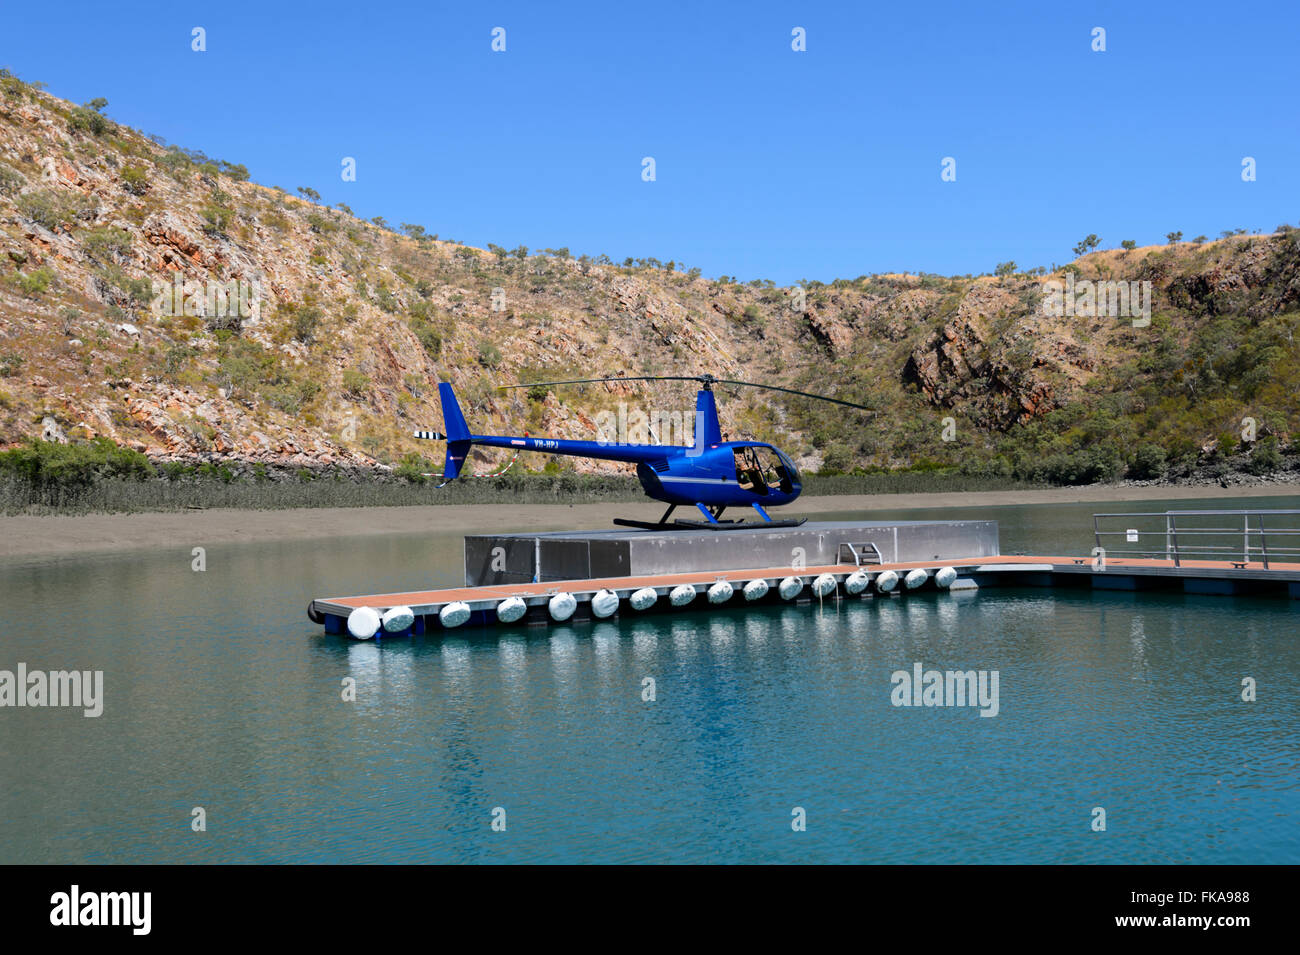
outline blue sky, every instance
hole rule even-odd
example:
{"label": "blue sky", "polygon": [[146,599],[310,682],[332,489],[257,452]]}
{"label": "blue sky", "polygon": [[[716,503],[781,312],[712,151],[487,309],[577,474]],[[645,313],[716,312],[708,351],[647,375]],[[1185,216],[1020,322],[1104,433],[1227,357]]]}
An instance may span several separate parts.
{"label": "blue sky", "polygon": [[[367,217],[379,215],[479,246],[569,247],[575,255],[652,256],[721,274],[786,283],[886,271],[981,272],[1009,259],[1024,267],[1069,261],[1073,244],[1091,232],[1108,248],[1129,237],[1148,245],[1176,228],[1187,236],[1300,221],[1300,118],[1294,69],[1300,38],[1300,3],[1060,3],[608,3],[283,2],[34,4],[5,2],[0,10],[0,63],[77,103],[105,96],[112,118],[249,168],[255,180],[291,190],[305,185]],[[939,178],[944,156],[957,159],[955,183]],[[791,51],[792,28],[806,29],[807,52]],[[190,50],[194,26],[206,29],[207,52]],[[345,155],[357,159],[357,181],[339,177]],[[492,28],[506,29],[506,53],[491,51]],[[1095,26],[1106,28],[1106,53],[1090,49]],[[644,156],[655,157],[657,181],[641,180]],[[1256,159],[1257,181],[1242,182],[1241,161]]]}

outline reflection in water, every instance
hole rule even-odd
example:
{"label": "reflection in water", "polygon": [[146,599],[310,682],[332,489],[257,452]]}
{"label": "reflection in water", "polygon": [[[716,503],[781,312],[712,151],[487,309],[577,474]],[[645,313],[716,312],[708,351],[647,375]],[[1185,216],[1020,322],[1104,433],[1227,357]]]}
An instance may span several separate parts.
{"label": "reflection in water", "polygon": [[[1300,676],[1299,601],[1080,591],[991,590],[726,610],[698,610],[540,628],[477,629],[377,643],[324,636],[301,615],[309,596],[457,583],[460,542],[427,537],[353,543],[333,551],[309,544],[211,548],[206,574],[189,571],[189,541],[174,554],[11,567],[0,577],[0,600],[14,618],[45,623],[5,632],[0,667],[103,669],[106,713],[96,721],[59,710],[5,710],[0,719],[0,860],[21,862],[486,861],[1293,862],[1300,858],[1295,744]],[[971,708],[892,707],[890,673],[917,664],[941,670],[997,669],[1001,712],[990,720]],[[1013,550],[1062,549],[1064,512],[1086,528],[1086,507],[997,510]],[[203,840],[178,839],[195,804],[220,821]],[[1105,805],[1112,826],[1102,839],[1088,830],[1088,809]],[[807,808],[810,830],[790,840],[790,809]],[[1240,700],[1245,676],[1260,680],[1260,703]],[[506,833],[489,829],[495,806],[507,811]],[[356,679],[356,702],[341,699],[345,677]],[[655,700],[641,697],[645,677],[655,678]]]}
{"label": "reflection in water", "polygon": [[1140,674],[1144,673],[1147,669],[1145,657],[1146,653],[1146,638],[1144,630],[1143,617],[1139,614],[1134,614],[1130,622],[1130,639],[1135,673]]}
{"label": "reflection in water", "polygon": [[527,704],[525,698],[528,654],[526,641],[518,631],[502,630],[497,642],[498,650],[498,663],[500,670],[502,684],[511,703],[511,713],[517,715],[516,706]]}
{"label": "reflection in water", "polygon": [[558,684],[568,696],[579,676],[578,639],[571,626],[557,626],[553,631],[549,639],[550,654],[552,669]]}
{"label": "reflection in water", "polygon": [[656,633],[642,630],[631,634],[631,642],[634,656],[639,666],[643,667],[655,661],[659,650],[659,641]]}

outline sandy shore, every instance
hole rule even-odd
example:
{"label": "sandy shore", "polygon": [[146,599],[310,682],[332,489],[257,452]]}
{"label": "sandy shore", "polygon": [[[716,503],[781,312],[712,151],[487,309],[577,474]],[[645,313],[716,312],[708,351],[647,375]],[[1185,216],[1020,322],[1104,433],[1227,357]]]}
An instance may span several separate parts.
{"label": "sandy shore", "polygon": [[[482,531],[607,528],[615,516],[654,520],[662,514],[662,504],[621,504],[565,505],[449,505],[408,507],[340,508],[253,511],[220,509],[162,513],[0,517],[0,558],[37,558],[111,551],[278,540],[303,540],[422,532],[469,533]],[[780,511],[781,516],[834,512],[1064,503],[1217,498],[1230,508],[1232,498],[1300,496],[1300,486],[1270,484],[1243,488],[1210,486],[1168,487],[1096,486],[1019,491],[805,497]]]}

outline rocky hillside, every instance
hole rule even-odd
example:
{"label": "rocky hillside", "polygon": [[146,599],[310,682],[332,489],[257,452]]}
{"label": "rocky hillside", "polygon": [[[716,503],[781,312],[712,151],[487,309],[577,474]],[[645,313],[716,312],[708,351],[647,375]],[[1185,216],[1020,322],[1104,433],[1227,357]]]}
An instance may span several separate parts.
{"label": "rocky hillside", "polygon": [[[1087,480],[1157,470],[1239,452],[1262,440],[1286,454],[1299,431],[1300,232],[1091,253],[1058,271],[981,276],[875,275],[791,288],[700,275],[654,259],[616,264],[559,250],[477,249],[439,238],[421,226],[360,221],[347,210],[253,183],[240,165],[158,143],[107,118],[101,101],[77,107],[7,75],[0,77],[0,445],[106,437],[157,458],[255,461],[292,465],[393,465],[415,453],[438,460],[442,449],[410,439],[411,429],[442,426],[435,382],[454,382],[473,428],[593,438],[599,413],[690,411],[694,392],[688,385],[635,383],[499,392],[496,384],[599,375],[710,374],[826,393],[877,407],[871,416],[754,391],[719,393],[727,436],[773,439],[810,469],[955,465],[977,472],[1027,474],[1054,461],[1054,478]],[[1047,283],[1086,280],[1151,282],[1150,322],[1046,313]],[[474,463],[482,471],[500,463],[490,452]]]}

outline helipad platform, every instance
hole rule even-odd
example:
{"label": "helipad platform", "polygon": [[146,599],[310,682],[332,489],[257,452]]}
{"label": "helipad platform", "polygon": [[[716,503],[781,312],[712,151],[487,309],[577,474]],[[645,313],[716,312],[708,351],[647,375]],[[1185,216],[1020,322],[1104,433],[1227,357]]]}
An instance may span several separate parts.
{"label": "helipad platform", "polygon": [[[410,627],[378,636],[410,636],[447,628],[439,614],[452,605],[465,608],[454,625],[498,625],[504,601],[515,599],[526,605],[514,622],[542,625],[553,623],[552,601],[559,595],[572,596],[574,605],[565,618],[580,621],[595,617],[733,607],[762,604],[898,597],[909,594],[961,592],[1000,586],[1041,587],[1080,587],[1098,590],[1172,590],[1195,595],[1252,595],[1300,598],[1300,563],[1247,563],[1228,561],[1181,561],[1133,558],[1107,560],[1100,565],[1087,558],[1019,555],[948,560],[942,568],[936,561],[915,561],[860,568],[853,564],[812,565],[793,575],[788,566],[726,571],[704,571],[546,583],[526,583],[346,597],[316,598],[308,613],[331,634],[346,634],[349,615],[361,607],[381,611],[396,607],[408,608],[414,617]],[[647,590],[655,592],[651,605],[638,611],[632,604],[634,593]],[[675,604],[670,598],[674,590],[693,587],[695,594],[684,604]],[[744,585],[760,580],[766,583],[762,596],[752,598]],[[602,614],[594,606],[597,595],[605,593],[613,607]],[[869,578],[865,586],[855,594],[849,584],[854,574]],[[717,600],[711,591],[724,581],[726,597]],[[786,596],[781,587],[790,580],[799,585]],[[940,575],[945,569],[954,573],[945,586]],[[819,597],[818,584],[827,588]],[[908,582],[908,574],[920,572]]]}
{"label": "helipad platform", "polygon": [[331,634],[348,633],[357,638],[411,635],[471,625],[549,624],[638,614],[808,602],[970,592],[993,586],[1086,588],[1105,591],[1175,591],[1190,595],[1257,596],[1300,599],[1300,510],[1197,510],[1093,515],[1094,547],[1089,557],[1000,555],[995,521],[812,522],[798,527],[757,526],[723,531],[698,529],[581,531],[466,537],[466,587],[316,599],[308,605],[308,616]]}
{"label": "helipad platform", "polygon": [[481,535],[465,537],[465,584],[470,587],[683,573],[781,567],[792,568],[842,564],[863,565],[992,557],[999,553],[998,524],[991,520],[944,521],[811,522],[795,527],[768,528],[761,525],[719,532],[705,529],[644,530],[624,529]]}

